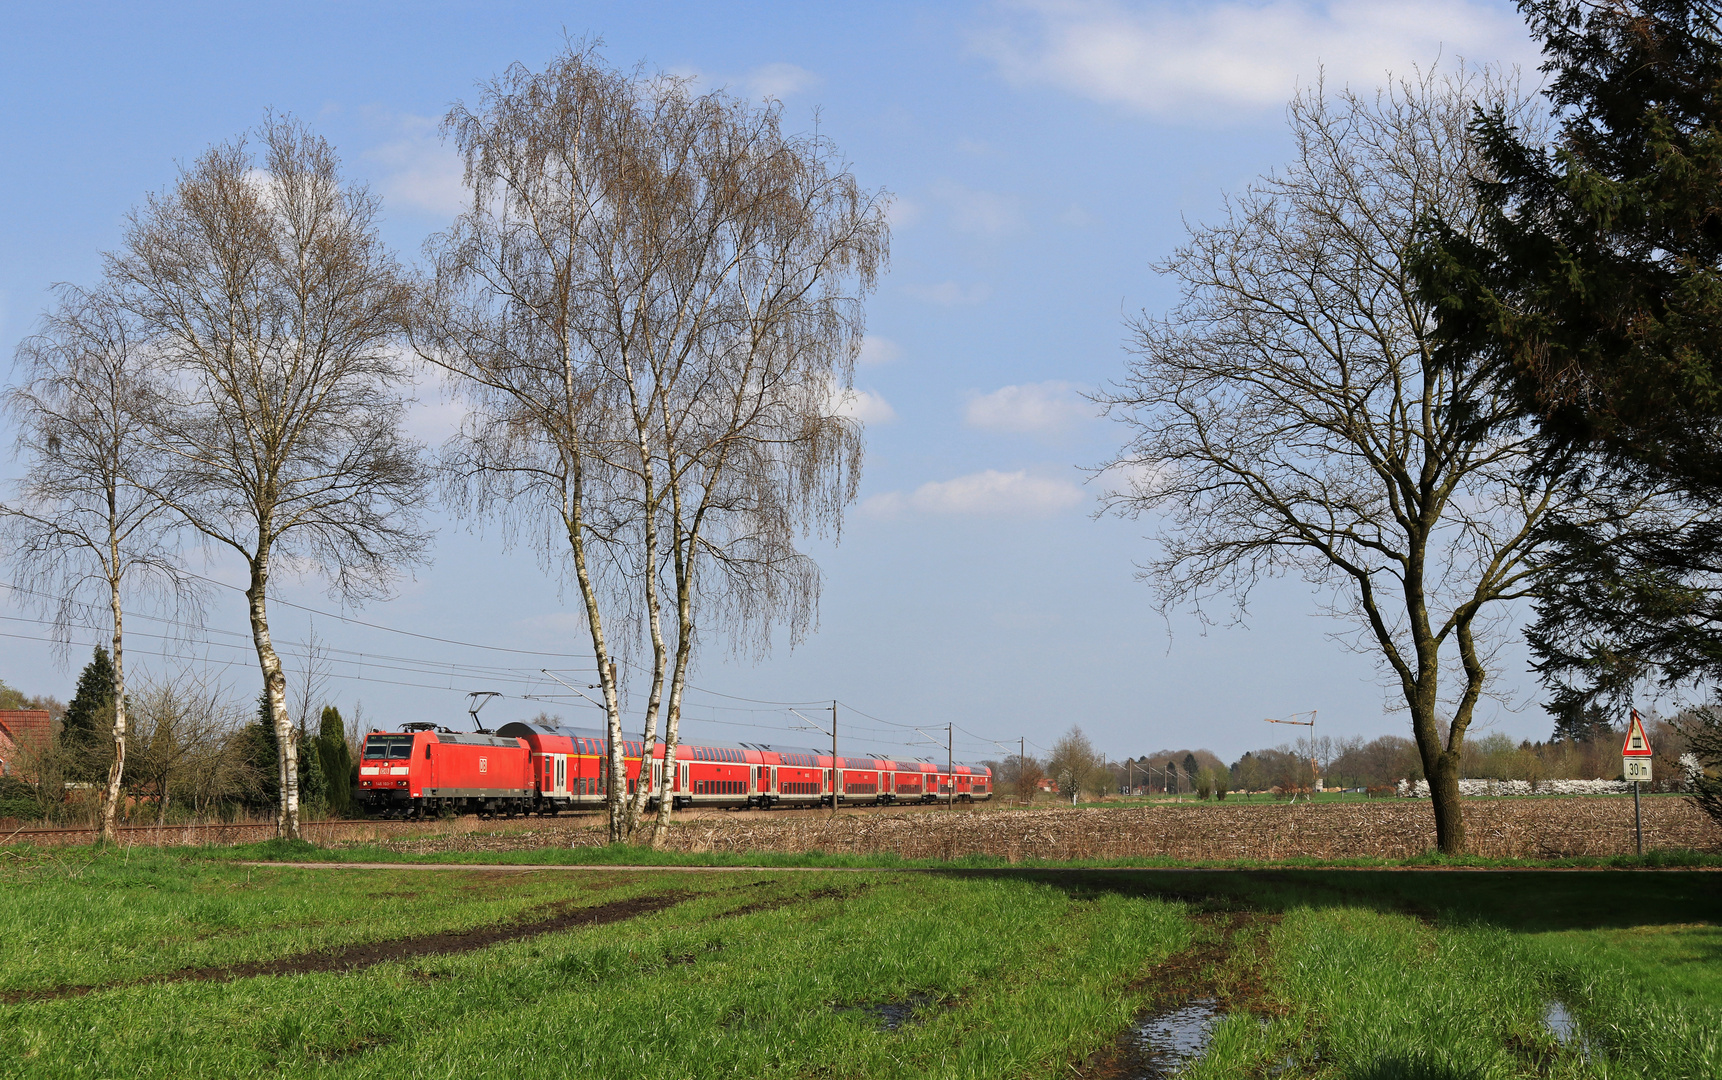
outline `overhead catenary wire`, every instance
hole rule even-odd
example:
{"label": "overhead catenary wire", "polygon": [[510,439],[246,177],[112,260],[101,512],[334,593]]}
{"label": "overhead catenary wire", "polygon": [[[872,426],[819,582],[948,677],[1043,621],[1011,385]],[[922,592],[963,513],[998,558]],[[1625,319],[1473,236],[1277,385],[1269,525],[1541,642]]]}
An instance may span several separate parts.
{"label": "overhead catenary wire", "polygon": [[[381,652],[349,649],[322,642],[309,642],[275,636],[274,641],[280,652],[296,649],[330,662],[343,662],[340,657],[353,657],[368,665],[385,661],[431,667],[484,676],[500,672],[517,679],[530,669],[400,656]],[[182,640],[220,647],[253,648],[252,639],[248,633],[137,612],[128,612],[126,618],[185,628],[178,634],[155,634],[135,629],[126,631],[128,636],[158,637],[162,640]],[[108,632],[108,624],[98,620],[68,623],[53,619],[34,619],[23,616],[0,616],[0,619],[103,633]],[[6,582],[0,582],[0,587],[38,597],[56,598]],[[238,639],[234,642],[207,641],[209,635]],[[79,605],[101,613],[106,611],[94,605]],[[564,668],[560,670],[596,670],[580,668]]]}
{"label": "overhead catenary wire", "polygon": [[[584,659],[583,655],[526,649],[469,642],[390,627],[338,613],[314,608],[277,597],[271,598],[271,603],[373,629],[419,639],[470,648],[524,655],[570,659]],[[190,576],[217,586],[241,593],[246,591],[238,586],[201,575],[189,574]]]}
{"label": "overhead catenary wire", "polygon": [[[454,692],[453,677],[474,677],[514,686],[513,698],[559,704],[576,704],[532,691],[542,681],[528,668],[431,659],[351,649],[321,642],[276,638],[289,671],[302,675],[321,664],[321,678],[442,692]],[[192,661],[224,670],[245,664],[242,657],[215,658],[207,654],[207,649],[251,650],[250,634],[145,612],[127,612],[127,618],[180,629],[170,634],[130,628],[126,635],[162,642],[183,641],[188,648],[174,651],[130,648],[132,654],[185,662]],[[273,597],[276,604],[353,625],[435,643],[525,656],[588,659],[574,654],[492,645],[405,630]],[[844,708],[884,729],[847,722],[844,727],[874,744],[907,748],[925,744],[901,740],[901,732],[916,730],[916,725],[884,719],[840,700]],[[764,699],[717,691],[688,682],[687,689],[696,695],[777,708],[825,704],[830,698],[798,700]],[[0,615],[0,619],[104,635],[108,628],[95,618],[68,624],[59,620]],[[686,715],[683,722],[739,727],[789,734],[793,725],[752,724]],[[362,674],[366,668],[445,680],[444,685]],[[0,588],[43,600],[70,600],[1,580]],[[761,710],[691,701],[698,708],[759,714]],[[55,637],[0,632],[3,638],[51,643]],[[242,588],[194,573],[198,580],[241,593]],[[76,601],[88,616],[105,612],[99,605]],[[984,750],[992,741],[963,729]],[[592,672],[595,668],[557,668],[564,672]],[[101,643],[66,640],[67,644],[90,647]],[[335,665],[355,666],[357,673],[334,670]]]}
{"label": "overhead catenary wire", "polygon": [[[325,649],[320,645],[308,645],[287,641],[278,650],[284,658],[304,660],[308,663],[353,664],[389,671],[438,676],[450,674],[467,675],[528,685],[533,681],[520,669],[490,667],[363,653],[352,650]],[[140,638],[171,642],[183,641],[188,645],[251,651],[250,643],[188,638],[184,635],[155,633],[144,630],[126,630],[126,638]],[[0,620],[28,623],[44,623],[48,621],[1,615]],[[333,678],[357,678],[335,671],[323,671],[323,676]],[[72,628],[101,633],[105,628],[75,624]],[[164,652],[156,655],[172,658],[186,654]],[[27,635],[9,635],[29,640],[48,640]],[[343,652],[357,660],[327,654],[333,652]]]}

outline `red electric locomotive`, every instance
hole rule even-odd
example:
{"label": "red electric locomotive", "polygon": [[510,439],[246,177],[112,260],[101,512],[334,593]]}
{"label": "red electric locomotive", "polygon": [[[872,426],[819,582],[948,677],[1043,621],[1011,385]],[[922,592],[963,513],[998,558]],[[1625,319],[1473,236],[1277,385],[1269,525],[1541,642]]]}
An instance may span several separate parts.
{"label": "red electric locomotive", "polygon": [[368,810],[388,816],[425,816],[447,811],[484,815],[527,813],[535,808],[536,794],[528,748],[522,740],[488,734],[458,733],[426,723],[406,724],[402,733],[374,732],[367,736],[359,765],[358,799]]}

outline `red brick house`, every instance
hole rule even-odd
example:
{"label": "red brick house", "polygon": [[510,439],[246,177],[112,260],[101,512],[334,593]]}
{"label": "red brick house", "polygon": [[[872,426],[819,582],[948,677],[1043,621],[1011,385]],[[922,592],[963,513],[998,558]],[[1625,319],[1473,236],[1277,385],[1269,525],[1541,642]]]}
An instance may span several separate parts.
{"label": "red brick house", "polygon": [[39,709],[21,709],[17,710],[0,710],[0,775],[17,775],[23,764],[21,751],[46,748],[52,740],[52,721],[50,711]]}

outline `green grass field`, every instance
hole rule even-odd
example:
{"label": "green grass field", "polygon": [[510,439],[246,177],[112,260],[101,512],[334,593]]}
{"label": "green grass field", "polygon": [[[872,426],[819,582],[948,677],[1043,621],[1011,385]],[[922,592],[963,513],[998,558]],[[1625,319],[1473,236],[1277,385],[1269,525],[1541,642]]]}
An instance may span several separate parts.
{"label": "green grass field", "polygon": [[[0,1075],[104,1077],[306,1075],[465,1077],[1026,1077],[1143,1075],[1118,1039],[1135,1018],[1214,998],[1213,1042],[1182,1076],[1398,1078],[1587,1077],[1722,1077],[1722,878],[1710,871],[1406,871],[1281,868],[1201,871],[957,866],[920,872],[815,870],[726,872],[251,868],[207,852],[12,849],[0,861]],[[1576,1017],[1582,1034],[1563,1043],[1544,1021],[1554,1000]],[[322,854],[270,844],[251,854]]]}

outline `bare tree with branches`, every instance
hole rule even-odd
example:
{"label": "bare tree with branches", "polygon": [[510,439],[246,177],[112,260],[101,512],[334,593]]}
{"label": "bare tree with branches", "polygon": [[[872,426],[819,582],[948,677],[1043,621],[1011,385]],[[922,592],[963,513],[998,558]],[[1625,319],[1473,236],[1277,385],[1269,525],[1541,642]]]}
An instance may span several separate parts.
{"label": "bare tree with branches", "polygon": [[244,704],[235,701],[225,685],[183,668],[158,678],[144,678],[134,709],[135,722],[129,736],[133,742],[132,759],[137,763],[130,784],[137,791],[153,793],[157,801],[157,825],[165,824],[172,806],[180,803],[194,820],[239,799],[256,781],[245,755],[241,731],[253,714]]}
{"label": "bare tree with branches", "polygon": [[[1444,76],[1430,70],[1369,97],[1346,91],[1329,97],[1319,85],[1296,96],[1288,112],[1297,153],[1284,172],[1264,177],[1228,202],[1221,222],[1192,229],[1188,242],[1157,268],[1180,284],[1183,298],[1166,317],[1136,320],[1128,377],[1100,399],[1132,434],[1112,467],[1129,482],[1110,494],[1110,508],[1125,516],[1157,515],[1161,554],[1143,567],[1164,609],[1230,596],[1241,618],[1249,593],[1263,576],[1294,572],[1334,593],[1332,613],[1355,622],[1357,646],[1375,655],[1402,696],[1431,787],[1440,849],[1455,854],[1466,842],[1457,784],[1465,736],[1491,674],[1492,611],[1527,594],[1539,552],[1538,527],[1554,512],[1583,519],[1591,512],[1582,495],[1527,476],[1535,450],[1488,378],[1436,363],[1432,311],[1418,299],[1405,262],[1418,221],[1430,213],[1457,224],[1474,220],[1473,177],[1484,173],[1466,128],[1477,102],[1523,114],[1526,105],[1509,80],[1471,70]],[[1443,744],[1437,712],[1445,707],[1452,718]],[[1456,692],[1441,682],[1457,660]]]}
{"label": "bare tree with branches", "polygon": [[108,258],[108,273],[141,323],[168,376],[152,399],[146,424],[156,448],[168,459],[172,506],[206,541],[237,553],[246,563],[248,615],[277,737],[281,790],[277,821],[282,835],[298,836],[297,747],[281,662],[270,638],[266,603],[271,571],[283,561],[326,575],[332,592],[351,600],[385,594],[402,568],[420,559],[427,539],[415,522],[427,479],[419,448],[401,432],[408,372],[396,343],[410,312],[412,290],[376,233],[377,199],[361,186],[343,184],[336,155],[325,141],[291,119],[270,116],[259,130],[261,161],[242,140],[214,147],[132,216],[123,249]]}
{"label": "bare tree with branches", "polygon": [[178,524],[165,503],[159,460],[137,423],[149,376],[135,321],[111,293],[62,286],[38,333],[22,341],[17,355],[28,381],[8,392],[4,403],[18,426],[16,453],[26,464],[15,502],[0,505],[0,524],[9,560],[52,617],[59,642],[69,642],[72,629],[106,621],[111,632],[114,683],[113,754],[100,806],[101,839],[111,843],[125,773],[128,719],[123,646],[124,601],[143,593],[195,608],[201,598],[195,580],[182,572],[171,542]]}
{"label": "bare tree with branches", "polygon": [[[779,623],[798,635],[812,617],[818,570],[794,545],[799,530],[836,527],[855,490],[861,451],[859,426],[837,413],[860,343],[862,299],[873,285],[889,244],[882,195],[863,193],[821,140],[784,136],[777,105],[754,107],[719,93],[695,97],[674,78],[643,79],[605,67],[592,49],[571,50],[539,74],[516,67],[487,87],[477,112],[457,106],[446,122],[465,158],[474,205],[437,244],[438,275],[423,334],[423,354],[453,371],[472,412],[444,458],[457,501],[481,513],[505,509],[513,529],[528,529],[548,562],[569,558],[591,635],[610,738],[609,795],[612,840],[629,839],[650,797],[667,813],[681,703],[701,612],[761,648]],[[621,699],[613,660],[639,633],[649,638],[652,658],[642,734],[650,747],[665,716],[666,762],[628,797],[623,781]]]}

